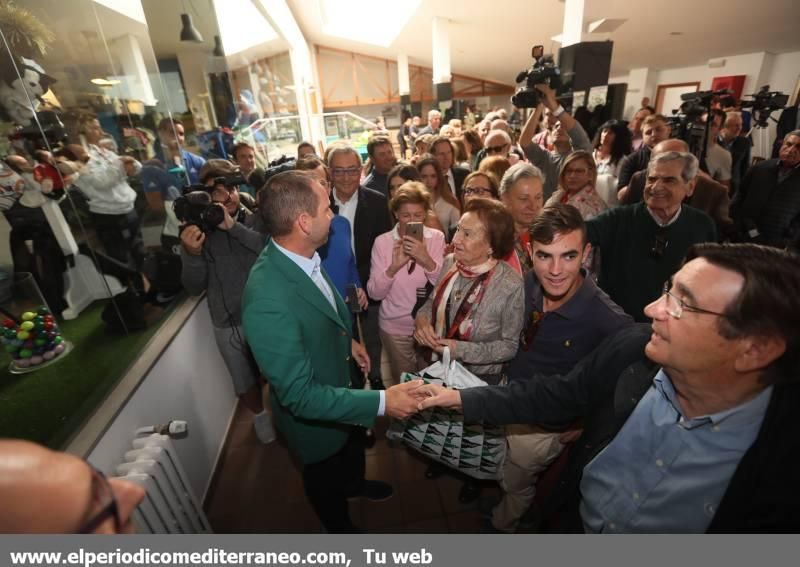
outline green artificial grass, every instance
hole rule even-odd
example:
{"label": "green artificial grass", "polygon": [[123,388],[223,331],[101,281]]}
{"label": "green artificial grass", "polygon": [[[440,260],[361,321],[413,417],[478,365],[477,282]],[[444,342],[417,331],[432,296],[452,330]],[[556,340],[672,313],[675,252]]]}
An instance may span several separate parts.
{"label": "green artificial grass", "polygon": [[[55,449],[61,448],[122,377],[166,318],[166,313],[146,329],[126,335],[110,333],[101,319],[101,313],[108,301],[99,301],[86,308],[76,320],[58,322],[62,335],[75,346],[71,352],[50,366],[26,374],[14,375],[9,372],[10,355],[0,354],[0,437],[21,438],[37,442]],[[171,305],[179,303],[177,298]]]}

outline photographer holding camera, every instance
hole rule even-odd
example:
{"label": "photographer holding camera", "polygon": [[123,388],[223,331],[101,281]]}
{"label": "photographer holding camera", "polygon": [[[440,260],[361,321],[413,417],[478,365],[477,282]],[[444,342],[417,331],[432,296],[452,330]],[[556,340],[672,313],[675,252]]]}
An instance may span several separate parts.
{"label": "photographer holding camera", "polygon": [[250,228],[256,217],[251,210],[243,205],[238,186],[244,182],[239,168],[227,160],[212,159],[201,168],[199,177],[204,186],[201,190],[193,191],[176,202],[176,213],[183,224],[181,231],[182,284],[191,294],[198,295],[206,291],[216,342],[231,376],[236,394],[245,406],[254,413],[254,427],[259,440],[265,444],[274,440],[275,435],[269,414],[265,411],[262,398],[262,378],[244,337],[241,325],[241,305],[243,291],[251,268],[266,244],[267,236]]}
{"label": "photographer holding camera", "polygon": [[[536,110],[528,119],[519,137],[519,144],[523,149],[529,161],[540,169],[545,174],[544,193],[544,199],[547,200],[557,188],[559,171],[564,160],[569,153],[574,150],[584,150],[591,153],[592,149],[591,141],[582,126],[557,102],[555,90],[546,84],[540,83],[534,87],[541,95],[542,101],[536,106]],[[547,151],[533,141],[533,137],[540,122],[545,108],[549,109],[551,115],[557,122],[549,136],[548,145],[553,147],[553,151]]]}

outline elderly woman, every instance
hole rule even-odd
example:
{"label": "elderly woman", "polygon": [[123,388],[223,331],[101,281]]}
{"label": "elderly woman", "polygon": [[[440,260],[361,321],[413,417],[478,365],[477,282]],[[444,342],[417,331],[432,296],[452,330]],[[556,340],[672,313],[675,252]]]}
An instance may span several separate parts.
{"label": "elderly woman", "polygon": [[[510,214],[500,202],[479,198],[468,201],[453,239],[454,253],[446,258],[438,281],[431,296],[416,316],[414,337],[419,344],[441,354],[447,346],[452,358],[459,360],[465,368],[493,386],[500,382],[503,365],[515,356],[519,334],[523,326],[524,310],[524,291],[521,276],[506,262],[502,261],[514,248],[514,222]],[[474,500],[480,492],[479,484],[468,480],[460,491],[459,500],[465,503]],[[434,464],[425,473],[426,478],[435,478],[442,473],[442,467]]]}
{"label": "elderly woman", "polygon": [[417,368],[415,348],[413,336],[414,324],[412,312],[417,301],[419,290],[423,292],[429,283],[432,288],[441,269],[445,243],[443,232],[423,226],[420,240],[408,234],[406,229],[409,223],[422,223],[431,208],[430,195],[421,183],[411,181],[404,184],[394,194],[388,206],[397,222],[392,230],[377,237],[372,248],[370,278],[366,286],[370,297],[381,302],[379,314],[379,325],[381,341],[387,352],[391,373],[391,383],[385,383],[386,389],[398,382],[402,372],[414,372]]}
{"label": "elderly woman", "polygon": [[499,200],[499,196],[496,179],[489,174],[481,172],[471,172],[464,180],[462,186],[462,198],[465,206],[471,200],[477,198],[483,198]]}
{"label": "elderly woman", "polygon": [[548,200],[547,205],[558,203],[574,205],[579,211],[584,220],[590,220],[609,207],[595,189],[595,184],[597,180],[597,168],[590,152],[579,150],[568,155],[564,160],[559,171],[558,188]]}
{"label": "elderly woman", "polygon": [[448,241],[450,235],[454,230],[460,216],[460,205],[452,192],[445,176],[437,160],[428,155],[416,164],[422,181],[427,189],[431,194],[433,210],[444,229],[445,235]]}
{"label": "elderly woman", "polygon": [[[408,181],[421,181],[421,177],[417,169],[412,165],[401,163],[393,167],[387,175],[388,195],[390,202],[395,192],[401,186]],[[443,227],[431,208],[427,214],[424,223],[427,227],[438,230],[444,233]]]}
{"label": "elderly woman", "polygon": [[499,191],[501,200],[508,209],[513,219],[515,235],[514,246],[516,253],[516,259],[512,255],[508,260],[514,268],[523,275],[532,269],[533,264],[529,229],[543,207],[544,177],[541,171],[536,167],[527,163],[518,163],[511,167],[503,177],[500,183]]}

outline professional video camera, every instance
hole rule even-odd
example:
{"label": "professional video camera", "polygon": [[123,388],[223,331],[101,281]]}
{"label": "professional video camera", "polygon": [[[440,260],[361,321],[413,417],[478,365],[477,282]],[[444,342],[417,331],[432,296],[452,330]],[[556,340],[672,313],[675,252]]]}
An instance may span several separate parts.
{"label": "professional video camera", "polygon": [[221,204],[212,202],[211,191],[218,185],[223,185],[227,188],[234,187],[245,183],[244,179],[238,175],[233,177],[219,177],[214,180],[214,185],[192,185],[186,188],[183,195],[174,201],[173,209],[179,221],[183,223],[181,230],[192,225],[196,226],[203,232],[207,234],[213,231],[224,219],[224,210]]}
{"label": "professional video camera", "polygon": [[535,45],[531,52],[534,62],[530,69],[524,70],[517,75],[515,82],[520,83],[525,82],[525,86],[520,86],[511,99],[512,104],[518,108],[536,108],[541,101],[541,94],[534,86],[538,84],[547,84],[556,91],[560,86],[560,70],[556,65],[552,55],[544,55],[542,45]]}
{"label": "professional video camera", "polygon": [[730,90],[725,89],[716,91],[701,91],[681,94],[682,103],[679,109],[674,109],[672,116],[668,118],[668,122],[672,129],[672,137],[683,139],[689,146],[691,153],[698,157],[702,166],[706,154],[708,139],[709,125],[702,117],[710,111],[713,98],[719,96],[729,94]]}
{"label": "professional video camera", "polygon": [[789,95],[781,93],[780,91],[769,91],[769,85],[763,85],[756,94],[744,95],[753,99],[741,101],[741,108],[752,108],[752,112],[754,120],[754,127],[761,128],[766,128],[768,125],[768,121],[772,112],[785,108],[789,100]]}

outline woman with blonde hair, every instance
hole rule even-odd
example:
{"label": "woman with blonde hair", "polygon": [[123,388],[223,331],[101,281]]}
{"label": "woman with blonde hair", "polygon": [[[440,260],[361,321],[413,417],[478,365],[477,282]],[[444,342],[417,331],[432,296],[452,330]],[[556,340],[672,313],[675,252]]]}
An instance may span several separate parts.
{"label": "woman with blonde hair", "polygon": [[558,188],[548,200],[545,206],[556,203],[569,204],[575,206],[580,212],[584,220],[589,220],[608,208],[607,204],[597,192],[595,188],[597,180],[597,169],[591,153],[584,150],[579,150],[571,153],[564,160],[559,171]]}
{"label": "woman with blonde hair", "polygon": [[422,224],[431,208],[431,196],[422,183],[409,181],[396,190],[389,204],[390,210],[397,223],[392,230],[377,237],[372,248],[370,277],[366,287],[371,298],[380,301],[379,324],[381,340],[388,356],[391,373],[391,383],[385,383],[386,389],[399,382],[401,373],[417,371],[417,365],[413,335],[414,323],[412,312],[417,302],[418,292],[432,287],[438,277],[444,253],[444,236],[441,231],[422,226],[420,233],[407,230],[410,223]]}

